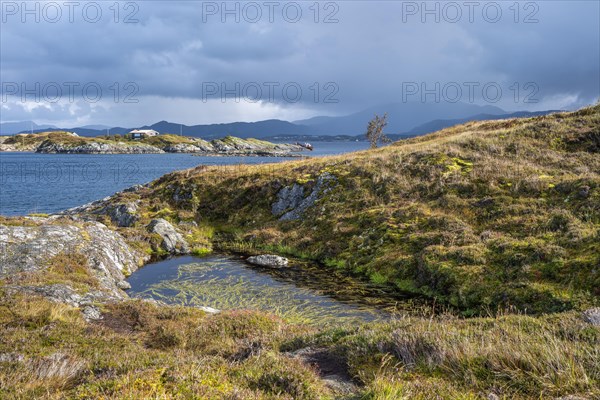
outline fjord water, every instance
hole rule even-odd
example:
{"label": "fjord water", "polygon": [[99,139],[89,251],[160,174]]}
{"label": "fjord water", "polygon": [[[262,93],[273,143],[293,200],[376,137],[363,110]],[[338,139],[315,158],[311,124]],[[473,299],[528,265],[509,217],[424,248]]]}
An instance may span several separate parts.
{"label": "fjord water", "polygon": [[[54,213],[109,196],[132,185],[147,183],[169,172],[195,167],[199,165],[225,165],[270,163],[290,160],[290,158],[252,157],[201,157],[190,154],[178,154],[174,153],[158,154],[91,155],[19,153],[0,152],[0,215],[25,215],[33,213]],[[368,148],[368,142],[319,142],[315,144],[315,151],[303,153],[309,156],[320,156],[343,153]]]}
{"label": "fjord water", "polygon": [[212,307],[220,310],[237,309],[252,309],[266,311],[295,322],[315,324],[367,322],[392,318],[397,302],[404,300],[382,292],[382,289],[340,274],[314,266],[304,265],[300,268],[271,269],[250,266],[237,256],[211,256],[202,258],[190,256],[172,258],[147,265],[131,275],[128,280],[132,287],[127,293],[133,297],[154,299],[170,304]]}

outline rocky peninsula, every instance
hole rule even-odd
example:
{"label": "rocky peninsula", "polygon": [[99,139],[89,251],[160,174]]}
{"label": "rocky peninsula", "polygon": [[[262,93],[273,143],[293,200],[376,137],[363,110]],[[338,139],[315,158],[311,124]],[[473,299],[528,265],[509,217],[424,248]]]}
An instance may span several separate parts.
{"label": "rocky peninsula", "polygon": [[168,134],[136,140],[129,139],[116,135],[109,137],[97,137],[93,138],[81,137],[69,132],[61,131],[54,131],[31,134],[20,134],[12,136],[0,136],[0,151],[15,152],[22,151],[29,152],[59,154],[144,154],[167,153],[189,153],[201,156],[250,156],[273,157],[300,157],[304,147],[294,144],[274,143],[256,139],[243,139],[231,136],[208,141],[197,138],[172,135]]}

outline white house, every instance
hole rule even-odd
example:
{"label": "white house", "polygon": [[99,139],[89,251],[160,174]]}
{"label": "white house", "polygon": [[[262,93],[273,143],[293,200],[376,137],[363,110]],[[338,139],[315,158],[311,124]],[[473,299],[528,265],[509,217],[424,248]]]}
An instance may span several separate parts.
{"label": "white house", "polygon": [[159,135],[159,132],[149,129],[136,129],[129,132],[129,133],[133,139],[141,139],[146,137],[150,137]]}

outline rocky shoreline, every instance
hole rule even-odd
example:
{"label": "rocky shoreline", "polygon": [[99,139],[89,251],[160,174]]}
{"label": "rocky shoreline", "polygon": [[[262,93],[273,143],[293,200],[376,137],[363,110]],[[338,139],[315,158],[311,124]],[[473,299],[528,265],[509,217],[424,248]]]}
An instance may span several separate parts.
{"label": "rocky shoreline", "polygon": [[91,142],[91,143],[75,146],[68,146],[58,143],[54,143],[49,141],[45,141],[39,146],[35,150],[36,153],[47,154],[148,154],[165,153],[162,149],[157,148],[153,146],[141,144],[132,145],[110,144]]}

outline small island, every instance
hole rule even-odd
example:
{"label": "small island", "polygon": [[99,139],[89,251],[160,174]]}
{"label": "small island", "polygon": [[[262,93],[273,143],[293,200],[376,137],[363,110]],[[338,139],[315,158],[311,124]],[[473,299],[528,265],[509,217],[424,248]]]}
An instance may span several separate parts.
{"label": "small island", "polygon": [[98,137],[80,137],[75,133],[64,131],[50,131],[41,133],[21,134],[10,136],[0,136],[0,152],[30,152],[56,154],[131,154],[182,153],[191,153],[203,156],[251,156],[274,157],[301,157],[300,152],[306,149],[302,146],[297,144],[274,143],[251,138],[246,139],[230,136],[209,141],[198,138],[167,134],[141,135],[131,134],[121,135],[117,134]]}

